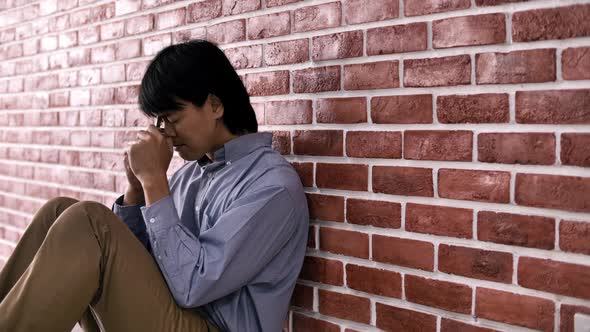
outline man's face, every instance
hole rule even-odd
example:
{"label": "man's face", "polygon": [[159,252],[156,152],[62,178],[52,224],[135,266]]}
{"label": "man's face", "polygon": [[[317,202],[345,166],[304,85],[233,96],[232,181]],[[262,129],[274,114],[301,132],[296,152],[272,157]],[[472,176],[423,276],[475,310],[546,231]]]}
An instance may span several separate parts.
{"label": "man's face", "polygon": [[217,134],[223,113],[223,106],[219,103],[213,102],[211,94],[205,103],[202,107],[198,107],[189,102],[180,100],[182,105],[181,111],[165,113],[163,118],[165,135],[171,137],[179,156],[185,160],[197,160],[201,158],[208,152],[215,148]]}

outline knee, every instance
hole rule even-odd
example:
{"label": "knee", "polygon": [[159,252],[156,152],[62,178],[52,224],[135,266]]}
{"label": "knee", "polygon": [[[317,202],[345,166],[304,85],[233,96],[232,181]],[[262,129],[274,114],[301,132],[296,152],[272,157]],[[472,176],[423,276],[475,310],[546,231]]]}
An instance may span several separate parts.
{"label": "knee", "polygon": [[56,197],[48,200],[39,210],[36,214],[44,216],[43,218],[35,218],[36,220],[40,220],[45,226],[46,228],[50,227],[57,218],[67,209],[71,206],[78,202],[78,200],[68,197]]}
{"label": "knee", "polygon": [[58,197],[55,197],[48,200],[43,206],[43,208],[45,208],[58,212],[57,215],[58,215],[65,210],[75,203],[79,202],[79,201],[73,198],[62,196]]}
{"label": "knee", "polygon": [[91,230],[90,228],[82,226],[85,223],[97,223],[97,226],[103,220],[102,215],[109,209],[99,202],[89,201],[75,201],[75,203],[70,205],[60,216],[51,227],[50,232],[66,232],[71,235],[72,232],[85,231]]}

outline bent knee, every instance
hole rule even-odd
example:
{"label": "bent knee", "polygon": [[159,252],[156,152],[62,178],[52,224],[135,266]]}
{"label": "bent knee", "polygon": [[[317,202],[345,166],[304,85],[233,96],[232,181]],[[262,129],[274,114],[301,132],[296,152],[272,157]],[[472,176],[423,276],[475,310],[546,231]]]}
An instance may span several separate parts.
{"label": "bent knee", "polygon": [[55,197],[50,199],[45,203],[43,207],[47,207],[56,211],[62,212],[71,206],[79,201],[73,198],[62,196],[58,196],[60,197]]}

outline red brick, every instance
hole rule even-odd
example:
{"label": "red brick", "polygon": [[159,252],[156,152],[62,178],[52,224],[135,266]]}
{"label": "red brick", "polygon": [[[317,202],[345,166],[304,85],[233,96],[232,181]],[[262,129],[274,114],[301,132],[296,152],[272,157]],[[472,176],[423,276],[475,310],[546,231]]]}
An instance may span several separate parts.
{"label": "red brick", "polygon": [[375,28],[367,30],[367,55],[376,55],[396,53],[410,52],[426,50],[427,46],[427,25],[424,23],[413,23],[409,24]]}
{"label": "red brick", "polygon": [[579,253],[590,255],[590,222],[583,222],[567,221],[565,220],[560,222],[559,229],[560,238],[559,241],[559,246],[563,251]]}
{"label": "red brick", "polygon": [[576,313],[590,315],[590,307],[587,307],[571,305],[562,304],[561,306],[560,315],[561,313],[559,332],[575,332],[574,327],[574,317]]}
{"label": "red brick", "polygon": [[455,208],[451,207],[428,205],[411,203],[407,203],[406,208],[406,218],[405,227],[408,231],[435,235],[456,237],[463,238],[473,238],[473,233],[472,229],[473,223],[473,211],[469,209]]}
{"label": "red brick", "polygon": [[344,90],[350,90],[382,89],[399,87],[399,65],[398,61],[383,61],[381,62],[377,62],[360,64],[346,65],[344,67]]}
{"label": "red brick", "polygon": [[531,0],[475,0],[477,6],[494,6],[511,3],[524,2],[529,1]]}
{"label": "red brick", "polygon": [[364,131],[349,131],[346,136],[346,155],[350,157],[369,158],[401,158],[401,145],[402,137],[401,132],[386,132]]}
{"label": "red brick", "polygon": [[477,84],[539,83],[552,81],[556,81],[556,58],[555,49],[538,49],[534,50],[515,51],[506,53],[482,53],[476,55],[476,78]]}
{"label": "red brick", "polygon": [[510,253],[491,251],[479,249],[441,244],[439,247],[439,271],[452,274],[485,280],[507,283],[511,283],[513,271],[513,258]]}
{"label": "red brick", "polygon": [[306,193],[310,217],[312,219],[318,219],[328,221],[344,222],[344,197],[319,194]]}
{"label": "red brick", "polygon": [[314,226],[310,226],[308,229],[308,236],[307,247],[312,249],[316,249],[316,227]]}
{"label": "red brick", "polygon": [[478,240],[494,242],[504,244],[543,249],[553,249],[555,240],[555,219],[546,217],[521,215],[488,211],[480,211],[478,214]]}
{"label": "red brick", "polygon": [[290,33],[291,24],[290,17],[290,13],[287,11],[283,12],[270,14],[248,18],[247,24],[248,26],[248,40],[267,38],[286,35]]}
{"label": "red brick", "polygon": [[408,130],[404,132],[404,159],[429,160],[460,161],[472,161],[473,132],[469,131],[454,131]]}
{"label": "red brick", "polygon": [[105,46],[92,48],[91,51],[91,63],[94,64],[102,63],[107,62],[111,62],[115,60],[115,49],[114,45],[107,45]]}
{"label": "red brick", "polygon": [[132,35],[144,33],[153,30],[154,26],[154,15],[145,15],[143,16],[133,17],[126,20],[125,23],[125,32],[127,36]]}
{"label": "red brick", "polygon": [[246,23],[245,19],[239,19],[237,20],[220,23],[207,27],[207,39],[212,42],[220,45],[234,42],[243,41],[246,39]]}
{"label": "red brick", "polygon": [[346,219],[348,223],[363,225],[371,225],[376,227],[389,228],[401,228],[401,204],[396,202],[378,201],[366,200],[350,198],[346,200]]}
{"label": "red brick", "polygon": [[585,80],[590,79],[590,47],[582,47],[578,48],[568,48],[563,51],[562,56],[562,64],[563,78],[566,80]]}
{"label": "red brick", "polygon": [[129,85],[127,86],[117,87],[115,91],[115,103],[126,104],[136,104],[138,99],[139,91],[139,85]]}
{"label": "red brick", "polygon": [[544,331],[553,331],[554,327],[554,305],[552,301],[535,297],[505,292],[497,290],[482,288],[477,288],[476,293],[476,305],[475,314],[477,317],[536,329],[540,329]]}
{"label": "red brick", "polygon": [[367,324],[369,324],[371,317],[370,300],[366,298],[319,289],[319,311],[321,314],[338,318],[355,321]]}
{"label": "red brick", "polygon": [[264,48],[264,63],[270,66],[305,62],[309,61],[309,43],[308,39],[298,39],[296,40],[292,40],[280,42],[266,44]]}
{"label": "red brick", "polygon": [[261,0],[222,0],[223,2],[222,9],[223,7],[223,15],[225,16],[234,15],[242,13],[247,12],[258,10],[261,8]]}
{"label": "red brick", "polygon": [[340,326],[326,321],[321,320],[306,316],[305,315],[295,312],[294,311],[292,321],[293,319],[293,332],[323,331],[328,332],[340,332]]}
{"label": "red brick", "polygon": [[313,163],[309,162],[291,162],[291,164],[297,172],[300,177],[303,186],[306,187],[313,187],[314,182],[313,180],[313,176],[314,168]]}
{"label": "red brick", "polygon": [[292,305],[311,310],[313,309],[313,302],[314,292],[313,287],[303,285],[299,284],[296,284],[294,290],[293,295],[291,299],[291,305]]}
{"label": "red brick", "polygon": [[395,0],[349,0],[344,2],[344,16],[347,24],[355,24],[386,20],[398,17],[399,15],[399,2]]}
{"label": "red brick", "polygon": [[373,187],[373,192],[395,195],[433,197],[433,190],[432,169],[428,168],[405,167],[387,166],[373,166],[373,177],[372,181]]}
{"label": "red brick", "polygon": [[445,48],[463,46],[498,44],[504,43],[506,38],[506,31],[505,14],[496,13],[494,14],[489,14],[449,18],[440,20],[436,20],[432,22],[433,38],[433,48]]}
{"label": "red brick", "polygon": [[586,18],[590,17],[590,5],[585,4],[580,5],[566,6],[555,8],[539,9],[514,13],[512,17],[512,37],[514,42],[520,42],[555,39],[562,39],[578,37],[590,36],[590,21]]}
{"label": "red brick", "polygon": [[142,9],[145,9],[152,8],[165,5],[174,2],[174,0],[143,0],[142,3]]}
{"label": "red brick", "polygon": [[329,66],[327,67],[317,67],[293,71],[293,92],[298,93],[313,93],[329,91],[339,91],[341,82],[340,79],[341,73],[340,66]]}
{"label": "red brick", "polygon": [[483,162],[516,164],[532,164],[551,165],[555,164],[556,153],[555,150],[555,135],[552,133],[483,133],[478,135],[478,160]]}
{"label": "red brick", "polygon": [[396,272],[368,267],[351,264],[346,265],[347,287],[357,290],[383,296],[395,298],[401,298],[402,292],[402,279],[401,274]]}
{"label": "red brick", "polygon": [[456,56],[452,56],[437,58],[404,60],[404,85],[407,87],[427,87],[446,86],[470,84],[471,80],[471,60],[469,55],[460,55]]}
{"label": "red brick", "polygon": [[509,172],[497,171],[471,170],[447,169],[439,169],[438,185],[439,196],[445,198],[465,200],[494,202],[497,203],[509,203],[510,197],[510,176]]}
{"label": "red brick", "polygon": [[437,97],[437,117],[439,122],[444,123],[505,123],[509,122],[509,105],[508,94],[490,94],[462,95],[450,95]]}
{"label": "red brick", "polygon": [[434,247],[432,243],[422,241],[384,236],[380,235],[372,235],[372,250],[373,260],[378,262],[396,265],[429,271],[433,271],[434,267]]}
{"label": "red brick", "polygon": [[472,294],[472,289],[465,285],[438,280],[424,278],[407,274],[404,277],[405,294],[408,301],[445,310],[467,314],[471,314]]}
{"label": "red brick", "polygon": [[367,191],[368,187],[368,165],[344,164],[337,164],[317,163],[316,168],[316,185],[320,188],[327,188],[344,190],[363,191]]}
{"label": "red brick", "polygon": [[157,14],[156,19],[156,29],[159,30],[168,29],[174,27],[180,26],[185,24],[186,9],[181,7],[176,9],[163,12]]}
{"label": "red brick", "polygon": [[469,8],[471,4],[469,0],[404,0],[404,11],[406,16],[412,16],[423,15],[442,12],[464,9]]}
{"label": "red brick", "polygon": [[371,118],[374,123],[397,123],[401,124],[422,123],[432,123],[432,95],[428,94],[420,95],[391,96],[377,97],[371,98]]}
{"label": "red brick", "polygon": [[296,9],[293,13],[293,32],[302,32],[340,26],[342,19],[342,12],[340,1],[313,6],[304,7]]}
{"label": "red brick", "polygon": [[549,124],[590,124],[590,89],[577,89],[575,90],[556,90],[534,91],[516,91],[516,123],[522,123]]}
{"label": "red brick", "polygon": [[273,136],[272,139],[272,148],[282,154],[286,155],[291,153],[291,136],[290,131],[272,131]]}
{"label": "red brick", "polygon": [[154,55],[166,47],[171,45],[171,36],[168,32],[167,34],[156,35],[144,38],[142,42],[142,51],[144,56]]}
{"label": "red brick", "polygon": [[187,23],[193,23],[197,22],[206,21],[219,17],[221,14],[221,0],[204,0],[196,3],[192,3],[188,6],[187,13]]}
{"label": "red brick", "polygon": [[299,276],[302,279],[338,286],[343,286],[343,266],[340,261],[310,256],[306,256],[304,262],[301,272]]}
{"label": "red brick", "polygon": [[266,6],[270,8],[270,7],[281,6],[292,3],[300,2],[304,0],[266,0]]}
{"label": "red brick", "polygon": [[590,201],[586,198],[590,196],[590,178],[571,176],[565,176],[542,174],[529,174],[517,173],[516,178],[515,200],[517,204],[522,205],[573,211],[582,212],[590,212]]}
{"label": "red brick", "polygon": [[246,74],[245,80],[245,84],[248,90],[248,93],[252,96],[263,96],[287,94],[289,93],[289,71],[284,70],[282,71],[278,71],[255,73]]}
{"label": "red brick", "polygon": [[562,164],[586,167],[590,166],[590,134],[582,133],[565,133],[561,135],[561,160]]}
{"label": "red brick", "polygon": [[325,227],[320,228],[319,238],[320,250],[342,255],[367,259],[369,258],[369,236],[364,233],[357,232]]}
{"label": "red brick", "polygon": [[342,130],[315,130],[309,131],[299,130],[295,130],[293,135],[294,149],[294,153],[298,155],[310,155],[333,156],[343,156],[343,134]]}
{"label": "red brick", "polygon": [[349,98],[332,98],[316,99],[314,102],[314,107],[316,111],[316,121],[319,123],[360,123],[367,122],[367,102],[365,97],[351,97]]}
{"label": "red brick", "polygon": [[275,101],[267,102],[265,106],[265,123],[269,125],[296,124],[312,124],[312,105],[311,100],[287,100],[285,101]]}
{"label": "red brick", "polygon": [[468,324],[462,322],[451,320],[446,318],[442,318],[441,327],[441,332],[454,332],[458,331],[465,332],[500,332],[500,331]]}
{"label": "red brick", "polygon": [[247,46],[228,49],[224,50],[225,54],[235,69],[253,68],[262,67],[262,45],[253,45],[251,46]]}
{"label": "red brick", "polygon": [[435,332],[437,329],[437,316],[432,315],[411,310],[399,308],[383,304],[376,302],[376,327],[389,331],[408,331]]}
{"label": "red brick", "polygon": [[127,59],[136,58],[141,56],[141,40],[137,39],[138,40],[126,40],[116,43],[116,49],[115,56],[117,60],[122,60]]}
{"label": "red brick", "polygon": [[322,60],[339,59],[355,57],[359,57],[363,55],[363,31],[357,30],[359,31],[353,31],[340,33],[336,33],[328,35],[313,37],[312,41],[313,47],[312,59],[315,61]]}
{"label": "red brick", "polygon": [[195,39],[207,39],[207,28],[203,26],[201,27],[197,27],[183,30],[179,30],[172,32],[173,44],[176,44],[184,42]]}
{"label": "red brick", "polygon": [[587,282],[590,280],[590,266],[556,261],[529,257],[520,257],[518,264],[518,284],[524,287],[539,290],[546,292],[574,297],[588,300],[590,297],[590,283]]}

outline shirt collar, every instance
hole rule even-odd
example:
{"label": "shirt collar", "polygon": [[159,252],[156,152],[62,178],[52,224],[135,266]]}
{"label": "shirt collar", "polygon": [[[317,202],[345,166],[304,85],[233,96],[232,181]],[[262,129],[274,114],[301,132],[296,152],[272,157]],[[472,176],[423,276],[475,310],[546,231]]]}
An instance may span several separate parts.
{"label": "shirt collar", "polygon": [[[260,147],[272,145],[272,132],[258,132],[256,133],[252,133],[239,136],[227,142],[220,148],[214,152],[215,163],[222,162],[227,164],[236,161],[252,152],[254,150]],[[205,156],[197,161],[200,167],[204,167],[212,162]]]}

